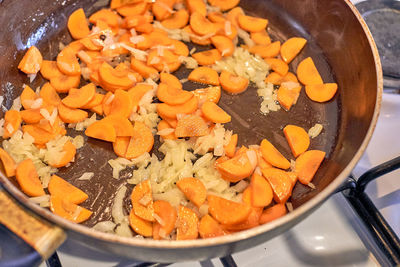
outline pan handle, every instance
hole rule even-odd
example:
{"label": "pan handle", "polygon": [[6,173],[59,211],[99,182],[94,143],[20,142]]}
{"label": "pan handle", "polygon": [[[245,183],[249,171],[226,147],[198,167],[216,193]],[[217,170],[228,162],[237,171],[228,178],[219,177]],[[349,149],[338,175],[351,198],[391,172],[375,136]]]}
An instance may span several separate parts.
{"label": "pan handle", "polygon": [[44,260],[50,257],[59,246],[63,243],[66,238],[65,232],[59,227],[39,217],[26,209],[7,193],[0,184],[0,248],[2,252],[0,255],[0,267],[11,266],[38,266]]}

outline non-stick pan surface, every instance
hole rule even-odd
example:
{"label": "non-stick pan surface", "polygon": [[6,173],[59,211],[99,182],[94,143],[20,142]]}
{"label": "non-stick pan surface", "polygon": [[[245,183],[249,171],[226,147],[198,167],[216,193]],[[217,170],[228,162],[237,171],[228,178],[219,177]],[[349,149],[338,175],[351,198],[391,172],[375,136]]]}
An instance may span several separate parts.
{"label": "non-stick pan surface", "polygon": [[[308,56],[312,57],[325,82],[338,82],[339,92],[330,102],[324,104],[316,103],[307,98],[303,89],[296,105],[288,112],[282,109],[262,116],[259,110],[261,100],[257,95],[255,87],[251,86],[245,93],[235,96],[223,93],[220,104],[232,117],[232,122],[225,127],[239,134],[239,145],[259,144],[263,138],[268,138],[288,158],[292,158],[289,146],[285,140],[282,130],[287,124],[294,124],[308,129],[318,122],[324,126],[323,132],[311,142],[310,149],[319,149],[326,152],[327,156],[313,181],[316,186],[315,191],[297,182],[290,200],[295,208],[304,207],[269,227],[264,226],[216,241],[194,241],[186,243],[184,250],[177,242],[168,243],[149,241],[143,247],[159,247],[153,251],[164,250],[163,261],[211,257],[242,249],[249,245],[254,245],[274,236],[298,222],[332,192],[343,180],[359,158],[372,131],[378,113],[381,85],[379,60],[373,42],[360,19],[349,6],[349,2],[341,0],[300,1],[286,0],[268,0],[264,1],[242,0],[240,5],[248,13],[267,18],[269,22],[269,32],[273,40],[283,41],[294,36],[301,36],[308,40],[306,47],[291,64],[291,71],[295,72],[298,63]],[[68,43],[71,39],[66,28],[66,22],[70,12],[82,6],[87,15],[107,5],[105,1],[11,1],[5,0],[0,5],[0,20],[4,30],[0,34],[0,74],[1,94],[5,97],[4,108],[11,108],[12,100],[20,94],[24,83],[29,83],[28,77],[17,70],[17,65],[27,48],[32,45],[38,46],[45,59],[53,60],[59,51],[59,42]],[[111,220],[111,206],[117,190],[121,185],[125,184],[131,170],[123,171],[120,179],[112,179],[112,170],[107,161],[112,158],[116,158],[111,144],[85,137],[85,145],[77,154],[75,162],[69,167],[60,169],[59,175],[86,192],[90,197],[82,205],[95,213],[83,224],[90,227],[100,221]],[[65,222],[45,211],[34,208],[51,220],[60,223],[69,229],[74,228],[69,234],[95,247],[96,237],[105,240],[96,245],[123,255],[146,260],[151,259],[151,253],[138,249],[141,245],[123,238],[93,232],[78,226]],[[94,177],[88,181],[77,180],[86,171],[95,172]],[[189,90],[205,87],[199,84],[187,82],[183,88]],[[187,77],[189,71],[181,67],[176,74],[179,78]],[[139,253],[129,254],[131,247],[122,245],[120,241],[134,245]],[[132,190],[128,190],[125,205],[127,214],[131,207],[128,195]],[[33,88],[46,82],[39,76],[33,83]],[[239,243],[237,241],[259,235],[251,241]],[[219,249],[207,252],[207,246],[219,246]],[[182,258],[178,258],[172,251],[187,251],[182,253]],[[312,204],[309,200],[318,194],[322,194]],[[198,247],[196,253],[188,252],[192,246]],[[160,156],[156,151],[159,142],[157,138],[153,152]],[[69,135],[81,134],[69,129]],[[90,231],[90,238],[80,233]],[[197,47],[198,50],[205,50],[211,47]],[[17,198],[27,201],[20,193]],[[10,188],[9,182],[5,186]]]}

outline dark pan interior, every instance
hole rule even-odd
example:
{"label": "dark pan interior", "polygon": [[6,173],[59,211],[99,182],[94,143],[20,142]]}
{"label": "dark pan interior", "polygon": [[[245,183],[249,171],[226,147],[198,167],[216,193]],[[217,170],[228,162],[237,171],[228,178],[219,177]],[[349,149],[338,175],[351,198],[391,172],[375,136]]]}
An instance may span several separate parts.
{"label": "dark pan interior", "polygon": [[[256,94],[254,87],[249,88],[246,92],[238,96],[233,96],[223,93],[220,105],[230,113],[237,113],[241,119],[234,118],[226,127],[239,134],[239,144],[259,144],[263,138],[268,138],[288,159],[293,159],[282,131],[287,124],[294,124],[308,129],[316,123],[321,123],[324,127],[323,133],[311,141],[311,149],[320,149],[327,152],[327,157],[313,181],[317,188],[313,190],[298,183],[295,187],[291,200],[295,208],[325,188],[346,166],[356,153],[366,135],[372,119],[377,95],[375,66],[369,44],[357,20],[353,17],[343,17],[342,13],[348,13],[345,2],[326,0],[315,1],[243,0],[240,5],[250,13],[269,19],[269,31],[273,39],[282,41],[292,36],[302,36],[308,40],[306,47],[291,65],[291,71],[295,72],[298,63],[307,56],[312,57],[325,82],[338,82],[339,92],[330,102],[323,104],[315,103],[307,98],[303,89],[296,105],[288,112],[282,110],[264,115],[259,114],[260,99]],[[22,85],[29,82],[27,76],[17,70],[17,65],[28,46],[37,45],[46,60],[54,59],[58,52],[58,45],[60,41],[68,43],[71,39],[66,29],[66,22],[70,12],[82,6],[88,15],[106,5],[108,1],[70,1],[66,0],[54,1],[5,0],[0,2],[0,21],[4,28],[0,33],[0,79],[1,93],[5,98],[1,114],[12,105],[12,100],[21,93]],[[111,158],[115,158],[111,144],[96,140],[85,138],[86,145],[77,154],[77,159],[70,167],[60,169],[59,175],[89,194],[89,199],[82,205],[94,211],[94,215],[85,224],[91,227],[95,222],[111,219],[110,207],[118,188],[123,184],[129,172],[124,172],[120,180],[112,179],[111,168],[106,162]],[[77,180],[83,173],[91,170],[96,175],[89,181],[81,181]],[[184,87],[188,90],[205,87],[201,85],[187,82]],[[32,88],[42,85],[45,81],[39,75],[34,82]],[[188,71],[181,68],[177,75],[186,78]],[[129,197],[125,205],[129,206]],[[70,135],[76,134],[69,130]],[[317,10],[324,10],[323,14]]]}

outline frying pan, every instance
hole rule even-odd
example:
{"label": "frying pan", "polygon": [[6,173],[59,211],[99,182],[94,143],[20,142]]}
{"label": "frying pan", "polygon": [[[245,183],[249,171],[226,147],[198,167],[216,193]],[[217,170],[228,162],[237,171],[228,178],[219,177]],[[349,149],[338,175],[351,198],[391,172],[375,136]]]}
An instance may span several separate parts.
{"label": "frying pan", "polygon": [[[317,189],[311,189],[298,183],[295,187],[291,199],[295,211],[270,223],[237,233],[211,239],[182,241],[158,241],[146,239],[128,238],[98,232],[90,228],[98,221],[109,220],[112,216],[106,210],[111,204],[117,190],[125,181],[124,177],[118,180],[111,178],[111,168],[106,163],[108,159],[115,157],[110,145],[93,139],[85,139],[86,146],[80,151],[76,162],[69,167],[60,169],[59,175],[88,193],[89,199],[82,205],[94,211],[90,220],[81,225],[71,223],[32,203],[18,188],[15,182],[0,174],[0,181],[4,190],[0,194],[0,222],[18,233],[44,257],[48,257],[67,236],[89,247],[126,257],[146,261],[171,262],[211,258],[225,255],[252,247],[286,231],[305,218],[338,188],[359,160],[372,134],[379,112],[382,88],[382,78],[381,67],[377,50],[368,28],[355,8],[348,0],[262,0],[242,0],[240,4],[248,13],[269,19],[269,31],[274,39],[281,40],[300,35],[308,40],[306,47],[291,65],[294,71],[299,62],[306,57],[312,57],[325,82],[338,82],[339,90],[334,99],[324,104],[314,103],[306,97],[303,89],[297,104],[288,112],[281,110],[264,115],[259,114],[260,99],[256,95],[255,88],[250,88],[240,96],[222,95],[220,105],[233,115],[233,121],[225,127],[238,133],[243,144],[258,144],[262,138],[268,138],[285,156],[290,158],[290,150],[282,134],[283,127],[289,123],[301,126],[308,129],[316,123],[321,123],[324,127],[323,132],[311,142],[311,149],[320,149],[326,152],[327,156],[313,181]],[[13,99],[20,94],[23,83],[29,83],[28,78],[17,70],[17,65],[27,48],[33,45],[38,46],[45,59],[55,59],[60,41],[67,42],[71,40],[66,28],[66,20],[73,10],[83,7],[87,15],[107,5],[107,1],[86,0],[82,1],[62,0],[20,1],[0,0],[0,22],[4,29],[0,33],[0,75],[1,93],[4,97],[3,107],[10,108]],[[96,174],[89,182],[76,180],[82,173],[90,170]],[[185,89],[201,88],[198,84],[185,83]],[[43,80],[39,76],[33,83],[33,88],[42,84]],[[187,77],[188,71],[180,69],[177,77]],[[129,196],[124,206],[129,209]]]}

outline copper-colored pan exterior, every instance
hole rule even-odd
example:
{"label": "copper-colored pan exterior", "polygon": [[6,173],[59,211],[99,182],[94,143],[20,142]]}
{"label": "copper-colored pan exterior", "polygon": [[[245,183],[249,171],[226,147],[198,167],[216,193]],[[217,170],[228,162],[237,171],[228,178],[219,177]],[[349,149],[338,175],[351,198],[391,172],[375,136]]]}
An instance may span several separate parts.
{"label": "copper-colored pan exterior", "polygon": [[[365,23],[353,5],[347,0],[242,0],[240,5],[249,13],[268,18],[272,37],[281,41],[293,36],[302,36],[308,40],[307,47],[292,64],[293,72],[300,60],[308,56],[313,58],[325,82],[337,81],[340,90],[333,100],[325,104],[312,103],[302,92],[297,105],[289,112],[282,110],[264,116],[258,113],[259,101],[253,88],[239,97],[224,95],[221,100],[221,105],[233,113],[240,114],[241,119],[226,126],[240,134],[243,143],[256,144],[264,137],[272,141],[285,155],[290,156],[289,147],[285,143],[281,130],[288,122],[308,129],[316,123],[324,124],[324,132],[312,142],[311,148],[321,149],[327,152],[327,157],[313,182],[318,187],[314,190],[297,184],[291,200],[295,208],[293,212],[271,223],[238,233],[212,239],[183,241],[160,241],[118,237],[114,235],[97,232],[89,228],[97,221],[109,219],[111,214],[100,212],[111,203],[116,190],[125,181],[111,178],[109,165],[104,172],[98,170],[109,158],[114,157],[109,145],[101,142],[86,139],[87,147],[79,153],[84,156],[70,168],[60,170],[62,177],[68,177],[76,185],[89,193],[89,201],[85,206],[95,211],[93,218],[84,225],[73,224],[30,202],[26,196],[12,182],[0,174],[0,181],[11,195],[35,213],[62,227],[69,237],[80,241],[87,246],[138,260],[169,262],[203,259],[226,255],[260,244],[289,229],[302,220],[318,207],[342,184],[362,155],[372,135],[379,113],[382,90],[382,75],[379,57],[374,41]],[[24,0],[16,1],[4,0],[0,5],[0,20],[3,30],[0,34],[0,79],[1,93],[5,98],[5,106],[9,108],[14,98],[21,92],[22,84],[28,82],[27,77],[18,72],[16,66],[27,47],[34,44],[39,46],[46,59],[54,59],[58,50],[58,42],[69,38],[65,26],[68,15],[77,7],[84,7],[88,14],[106,5],[105,1],[34,1]],[[85,184],[76,179],[88,168],[97,171],[96,178]],[[94,153],[95,164],[91,165],[83,157]],[[99,201],[91,201],[99,191],[103,194]],[[185,89],[191,89],[199,85],[187,84]],[[39,86],[44,80],[36,79],[34,85]],[[188,71],[180,71],[179,75],[186,76]]]}

